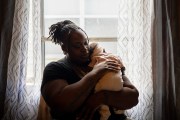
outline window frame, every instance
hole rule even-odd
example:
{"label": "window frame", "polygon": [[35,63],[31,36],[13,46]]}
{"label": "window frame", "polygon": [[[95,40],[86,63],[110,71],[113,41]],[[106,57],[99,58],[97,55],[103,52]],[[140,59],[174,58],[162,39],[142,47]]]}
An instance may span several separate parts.
{"label": "window frame", "polygon": [[[41,31],[42,35],[41,40],[42,59],[42,74],[45,66],[46,55],[45,50],[46,50],[45,43],[46,41],[50,41],[51,40],[46,37],[45,36],[45,19],[49,19],[64,18],[74,18],[79,19],[79,24],[80,24],[79,26],[83,29],[85,29],[85,19],[94,18],[100,19],[99,18],[105,19],[108,18],[113,18],[118,19],[118,15],[85,15],[85,5],[84,0],[80,0],[80,14],[78,15],[45,15],[44,12],[44,0],[42,0],[41,3]],[[117,37],[89,37],[90,42],[117,42]]]}

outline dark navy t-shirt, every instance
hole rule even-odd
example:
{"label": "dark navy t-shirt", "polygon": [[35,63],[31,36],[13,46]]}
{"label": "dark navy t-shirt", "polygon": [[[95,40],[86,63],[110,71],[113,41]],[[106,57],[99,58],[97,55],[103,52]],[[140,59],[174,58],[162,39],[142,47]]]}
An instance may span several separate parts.
{"label": "dark navy t-shirt", "polygon": [[[69,83],[67,84],[72,84],[80,80],[80,78],[76,73],[74,69],[66,59],[67,58],[64,58],[56,62],[52,62],[47,65],[44,70],[43,74],[43,78],[41,86],[41,90],[46,83],[47,85],[49,81],[57,80],[58,79],[62,79],[67,81]],[[75,120],[75,115],[74,113],[70,114],[71,113],[67,114],[62,114],[61,116],[61,113],[57,113],[57,110],[53,109],[51,109],[51,114],[53,118],[64,120]]]}
{"label": "dark navy t-shirt", "polygon": [[43,76],[42,87],[45,86],[43,85],[49,81],[55,80],[58,79],[63,79],[67,81],[69,85],[70,84],[74,83],[80,80],[80,78],[76,73],[73,68],[68,61],[64,58],[56,62],[52,62],[47,65],[44,70]]}
{"label": "dark navy t-shirt", "polygon": [[[67,81],[69,83],[67,84],[72,84],[80,80],[81,78],[77,75],[75,70],[72,65],[68,62],[66,58],[64,58],[56,62],[52,62],[47,65],[44,70],[42,83],[41,86],[41,90],[46,83],[47,85],[49,81],[57,80],[58,79],[62,79]],[[61,120],[75,120],[76,118],[76,117],[75,113],[58,113],[56,109],[51,109],[51,115],[54,119]],[[109,119],[107,120],[124,120],[125,118],[124,114],[122,118],[122,116],[116,116],[111,109],[111,115]],[[94,120],[99,120],[100,116],[98,112],[96,111],[94,116],[93,119]]]}

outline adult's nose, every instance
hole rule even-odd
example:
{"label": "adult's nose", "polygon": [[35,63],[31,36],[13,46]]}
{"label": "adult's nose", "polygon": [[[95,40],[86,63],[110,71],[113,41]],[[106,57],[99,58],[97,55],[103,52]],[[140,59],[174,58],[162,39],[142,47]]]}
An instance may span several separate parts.
{"label": "adult's nose", "polygon": [[88,47],[84,45],[83,45],[81,49],[82,52],[88,52]]}

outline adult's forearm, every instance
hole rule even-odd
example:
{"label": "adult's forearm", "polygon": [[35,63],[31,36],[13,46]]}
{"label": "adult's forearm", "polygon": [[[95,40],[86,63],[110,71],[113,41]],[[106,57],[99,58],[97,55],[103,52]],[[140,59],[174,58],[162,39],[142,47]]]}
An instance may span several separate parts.
{"label": "adult's forearm", "polygon": [[[122,110],[125,109],[129,109],[133,107],[138,104],[138,98],[139,94],[137,89],[132,85],[128,78],[124,76],[123,79],[124,77],[124,84],[125,84],[121,90],[119,91],[110,91],[104,90],[97,92],[92,95],[93,96],[92,98],[96,100],[92,100],[92,102],[97,101],[95,102],[99,103],[99,105],[103,104],[111,106]],[[97,97],[94,97],[95,96]],[[89,101],[89,98],[88,99]]]}
{"label": "adult's forearm", "polygon": [[58,95],[56,101],[58,105],[59,103],[59,108],[61,108],[61,110],[68,112],[72,112],[77,110],[84,102],[86,99],[90,94],[94,88],[94,87],[96,84],[99,78],[98,78],[96,73],[92,72],[89,73],[85,76],[78,82],[70,85],[68,85],[65,87],[64,88],[60,94]]}
{"label": "adult's forearm", "polygon": [[[124,87],[128,87],[132,89],[136,89],[137,90],[135,86],[131,83],[129,79],[124,75],[122,77],[123,81],[123,85]],[[137,92],[138,92],[139,91],[137,91]]]}
{"label": "adult's forearm", "polygon": [[122,110],[125,109],[129,109],[133,107],[138,104],[138,98],[139,94],[137,90],[136,89],[132,89],[127,87],[122,87],[124,88],[120,91],[102,91],[102,93],[101,93],[103,96],[103,102],[102,100],[103,104],[104,104],[117,108]]}

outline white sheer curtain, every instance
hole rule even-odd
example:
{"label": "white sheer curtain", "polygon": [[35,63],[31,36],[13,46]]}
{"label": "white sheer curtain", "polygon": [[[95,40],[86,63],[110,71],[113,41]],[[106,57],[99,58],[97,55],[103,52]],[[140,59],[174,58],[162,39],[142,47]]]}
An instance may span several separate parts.
{"label": "white sheer curtain", "polygon": [[15,3],[14,19],[13,26],[12,41],[9,56],[8,62],[7,83],[6,91],[5,106],[5,111],[4,120],[32,120],[36,119],[38,113],[38,109],[40,93],[41,70],[41,50],[40,27],[40,0],[16,0]]}
{"label": "white sheer curtain", "polygon": [[126,67],[126,74],[135,86],[138,88],[140,96],[139,97],[139,101],[138,105],[133,108],[129,110],[127,110],[127,115],[134,120],[152,120],[153,118],[153,92],[152,71],[152,60],[151,49],[152,31],[152,27],[154,16],[153,0],[120,0],[119,10],[118,31],[118,54],[122,59]]}

